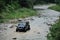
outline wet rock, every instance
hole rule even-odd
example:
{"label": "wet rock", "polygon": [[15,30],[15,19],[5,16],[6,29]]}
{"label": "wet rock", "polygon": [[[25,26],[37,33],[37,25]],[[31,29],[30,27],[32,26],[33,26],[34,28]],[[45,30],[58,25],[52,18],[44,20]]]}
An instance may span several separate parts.
{"label": "wet rock", "polygon": [[40,32],[37,32],[37,34],[40,34]]}
{"label": "wet rock", "polygon": [[7,30],[7,28],[4,28],[4,30]]}
{"label": "wet rock", "polygon": [[18,20],[19,22],[23,20]]}
{"label": "wet rock", "polygon": [[13,38],[11,39],[16,40],[18,38]]}
{"label": "wet rock", "polygon": [[0,28],[0,31],[3,31],[4,29],[5,28]]}
{"label": "wet rock", "polygon": [[23,18],[19,18],[18,21],[24,20],[23,19]]}
{"label": "wet rock", "polygon": [[9,23],[17,23],[19,21],[16,19],[12,19],[14,20],[9,20]]}
{"label": "wet rock", "polygon": [[52,26],[52,24],[47,24],[48,26]]}
{"label": "wet rock", "polygon": [[37,31],[32,31],[35,33]]}
{"label": "wet rock", "polygon": [[30,20],[32,18],[26,18],[23,20]]}
{"label": "wet rock", "polygon": [[38,16],[39,19],[41,16]]}
{"label": "wet rock", "polygon": [[13,28],[14,26],[13,25],[8,28]]}
{"label": "wet rock", "polygon": [[1,34],[3,32],[1,31],[0,31]]}
{"label": "wet rock", "polygon": [[41,16],[41,14],[36,15],[38,16],[39,19]]}
{"label": "wet rock", "polygon": [[33,21],[35,19],[31,18],[26,18],[23,20],[27,21],[25,20],[29,21],[29,20]]}
{"label": "wet rock", "polygon": [[45,23],[49,26],[51,26],[53,25],[49,23]]}
{"label": "wet rock", "polygon": [[47,33],[49,32],[47,31],[46,31]]}
{"label": "wet rock", "polygon": [[13,28],[15,26],[13,24],[9,24],[8,26],[9,28]]}
{"label": "wet rock", "polygon": [[24,19],[19,18],[21,19],[18,19],[18,21],[22,21]]}
{"label": "wet rock", "polygon": [[43,23],[46,24],[46,22]]}
{"label": "wet rock", "polygon": [[32,18],[30,18],[30,20],[35,20]]}
{"label": "wet rock", "polygon": [[1,34],[1,30],[0,32]]}

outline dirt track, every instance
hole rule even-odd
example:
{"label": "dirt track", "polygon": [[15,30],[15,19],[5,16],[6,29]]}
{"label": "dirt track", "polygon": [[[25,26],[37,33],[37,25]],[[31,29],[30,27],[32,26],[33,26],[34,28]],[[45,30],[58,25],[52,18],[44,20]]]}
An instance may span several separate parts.
{"label": "dirt track", "polygon": [[[48,9],[47,8],[51,5],[44,5],[43,7],[41,6],[35,6],[35,8],[39,8],[37,7],[41,8],[41,7],[46,9],[42,10],[37,10],[37,13],[41,15],[25,18],[31,23],[30,24],[31,30],[24,33],[25,32],[16,32],[16,29],[15,24],[4,24],[0,24],[0,27],[4,27],[0,30],[0,40],[47,40],[47,37],[46,37],[49,32],[49,26],[50,28],[52,23],[53,25],[57,19],[58,21],[60,14],[60,13],[56,11]],[[11,28],[8,26],[11,25],[9,26],[13,25],[13,27]],[[28,19],[29,19],[30,20],[28,20]],[[32,21],[32,19],[33,19],[33,20]]]}

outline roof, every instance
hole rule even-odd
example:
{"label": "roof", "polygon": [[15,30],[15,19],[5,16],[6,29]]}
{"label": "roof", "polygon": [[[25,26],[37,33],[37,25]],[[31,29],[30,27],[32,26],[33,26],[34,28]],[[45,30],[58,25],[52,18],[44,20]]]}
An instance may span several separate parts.
{"label": "roof", "polygon": [[18,25],[18,27],[25,27],[26,23],[24,22],[20,22]]}

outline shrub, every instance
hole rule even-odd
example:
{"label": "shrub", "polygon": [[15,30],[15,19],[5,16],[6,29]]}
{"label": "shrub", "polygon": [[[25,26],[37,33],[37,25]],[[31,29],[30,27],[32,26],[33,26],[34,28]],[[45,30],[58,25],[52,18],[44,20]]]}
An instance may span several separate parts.
{"label": "shrub", "polygon": [[60,12],[60,5],[56,5],[54,6],[48,8],[51,9],[52,9]]}
{"label": "shrub", "polygon": [[60,40],[60,18],[59,20],[56,24],[52,25],[52,27],[50,29],[50,34],[51,36],[48,35],[48,40]]}

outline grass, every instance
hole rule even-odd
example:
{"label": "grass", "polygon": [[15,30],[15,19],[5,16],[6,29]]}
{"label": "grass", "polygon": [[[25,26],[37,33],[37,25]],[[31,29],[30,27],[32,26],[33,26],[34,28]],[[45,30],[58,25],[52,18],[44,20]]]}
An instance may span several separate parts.
{"label": "grass", "polygon": [[[50,27],[50,32],[47,36],[48,40],[60,40],[60,18],[57,23],[52,25],[51,29]],[[60,12],[60,5],[57,5],[49,7],[49,9],[50,9]]]}
{"label": "grass", "polygon": [[52,25],[51,29],[50,27],[50,32],[47,37],[48,39],[49,40],[60,40],[60,18],[57,23]]}
{"label": "grass", "polygon": [[5,18],[13,18],[11,19],[18,18],[24,18],[29,16],[33,16],[36,15],[36,12],[33,10],[25,8],[17,10],[15,12],[7,13],[7,17],[6,15]]}
{"label": "grass", "polygon": [[60,12],[60,5],[57,5],[49,7],[49,9],[55,10]]}
{"label": "grass", "polygon": [[[3,19],[11,19],[23,18],[36,15],[36,11],[31,9],[25,8],[21,8],[17,10],[10,10],[12,11],[8,10],[6,12],[2,12],[2,14],[0,14],[1,15],[3,16]],[[3,22],[1,21],[2,19],[1,20],[0,18],[0,22]]]}

